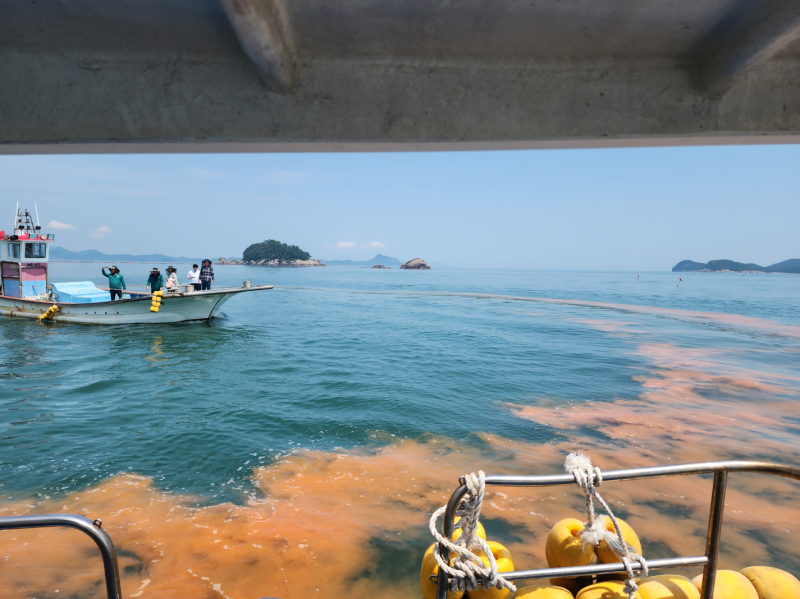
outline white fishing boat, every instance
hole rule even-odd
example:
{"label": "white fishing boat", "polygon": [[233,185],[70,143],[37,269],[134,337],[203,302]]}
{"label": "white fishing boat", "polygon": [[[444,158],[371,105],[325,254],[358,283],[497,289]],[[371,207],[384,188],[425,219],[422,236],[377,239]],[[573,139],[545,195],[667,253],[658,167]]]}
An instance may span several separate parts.
{"label": "white fishing boat", "polygon": [[41,226],[34,222],[29,210],[17,209],[15,227],[12,235],[0,230],[0,315],[4,316],[86,324],[119,324],[168,323],[209,320],[218,314],[223,304],[235,294],[272,289],[271,285],[253,286],[247,281],[240,287],[217,288],[205,291],[195,291],[191,284],[179,287],[180,291],[155,294],[131,291],[126,291],[122,299],[110,300],[109,290],[95,286],[91,281],[63,283],[51,283],[49,279],[48,262],[51,244],[55,235],[41,233]]}

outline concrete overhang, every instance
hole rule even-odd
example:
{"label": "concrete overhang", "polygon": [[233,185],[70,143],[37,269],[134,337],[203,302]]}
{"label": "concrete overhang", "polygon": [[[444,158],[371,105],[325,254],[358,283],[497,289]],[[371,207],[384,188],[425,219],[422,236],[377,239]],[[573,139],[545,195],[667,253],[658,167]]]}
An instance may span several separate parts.
{"label": "concrete overhang", "polygon": [[294,151],[365,151],[607,147],[800,142],[800,0],[529,0],[291,0],[18,0],[0,4],[0,153]]}

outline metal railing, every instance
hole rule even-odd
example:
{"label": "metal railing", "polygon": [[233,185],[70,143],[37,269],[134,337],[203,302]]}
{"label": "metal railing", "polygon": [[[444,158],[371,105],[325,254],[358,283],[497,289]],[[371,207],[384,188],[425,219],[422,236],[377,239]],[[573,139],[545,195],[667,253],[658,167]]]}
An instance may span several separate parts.
{"label": "metal railing", "polygon": [[102,528],[102,523],[99,519],[92,521],[80,515],[68,514],[49,514],[43,515],[4,517],[0,518],[0,530],[20,529],[54,527],[68,527],[82,531],[94,540],[100,550],[103,560],[107,595],[108,599],[122,599],[120,578],[116,550],[110,537]]}
{"label": "metal railing", "polygon": [[[728,472],[749,472],[775,475],[800,480],[800,468],[768,462],[746,461],[719,461],[666,466],[646,467],[621,470],[603,471],[602,477],[603,482],[704,474],[714,474],[705,553],[701,556],[679,557],[646,561],[650,570],[657,569],[696,566],[704,566],[702,599],[712,599],[717,568]],[[546,568],[501,573],[505,579],[512,580],[571,577],[626,572],[623,563],[612,563],[572,567]],[[543,487],[575,484],[575,480],[571,474],[534,476],[488,475],[484,478],[486,485],[503,486],[526,486]],[[442,534],[446,538],[453,538],[455,510],[468,490],[462,477],[459,486],[449,499],[444,517]],[[440,570],[438,578],[437,599],[445,599],[448,585],[448,574]],[[439,551],[445,563],[449,563],[450,549],[440,544]],[[631,563],[633,571],[641,571],[642,565],[639,561]]]}

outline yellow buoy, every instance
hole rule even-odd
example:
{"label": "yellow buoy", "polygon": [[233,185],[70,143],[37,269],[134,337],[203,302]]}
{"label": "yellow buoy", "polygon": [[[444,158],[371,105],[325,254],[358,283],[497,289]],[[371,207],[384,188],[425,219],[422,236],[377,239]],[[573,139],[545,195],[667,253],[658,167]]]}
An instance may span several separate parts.
{"label": "yellow buoy", "polygon": [[580,538],[580,534],[584,529],[584,523],[571,517],[558,522],[552,527],[546,542],[546,558],[549,567],[559,567],[582,566],[590,564],[592,559],[593,549],[590,545],[584,545]]}
{"label": "yellow buoy", "polygon": [[[718,570],[715,579],[714,599],[758,599],[758,595],[754,586],[745,576],[738,572],[729,570]],[[702,588],[703,575],[701,574],[692,579],[692,583],[701,592]]]}
{"label": "yellow buoy", "polygon": [[[437,583],[430,581],[430,576],[434,575],[438,575],[439,567],[433,554],[433,548],[435,544],[432,544],[424,555],[421,566],[420,575],[421,586],[424,599],[436,599]],[[464,595],[464,591],[448,592],[447,593],[447,599],[461,599]],[[450,563],[452,566],[453,560],[451,556]]]}
{"label": "yellow buoy", "polygon": [[517,589],[513,599],[574,599],[573,594],[563,587],[553,586],[541,587],[528,586]]}
{"label": "yellow buoy", "polygon": [[638,582],[639,592],[643,599],[700,599],[700,593],[698,590],[688,578],[681,576],[668,574],[648,577]]}
{"label": "yellow buoy", "polygon": [[[590,545],[584,545],[580,538],[580,534],[584,529],[584,523],[574,518],[567,518],[556,523],[552,528],[546,541],[546,557],[548,566],[552,568],[559,567],[585,566],[591,563],[594,551]],[[550,583],[555,586],[565,588],[574,594],[579,592],[582,588],[591,583],[591,577],[580,577],[576,578],[551,578]]]}
{"label": "yellow buoy", "polygon": [[[629,599],[629,595],[625,591],[625,582],[614,580],[609,580],[591,585],[583,589],[577,594],[576,599]],[[634,594],[635,599],[642,599],[642,595],[637,590]]]}
{"label": "yellow buoy", "polygon": [[756,566],[743,569],[739,572],[754,586],[759,599],[800,599],[800,580],[788,572],[775,568],[763,566]]}
{"label": "yellow buoy", "polygon": [[[501,544],[493,541],[487,541],[487,544],[496,561],[499,573],[506,572],[514,571],[514,564],[509,550]],[[500,589],[492,588],[485,590],[483,588],[469,591],[468,595],[470,599],[506,599],[511,592],[505,587]],[[476,554],[481,558],[487,568],[489,565],[489,560],[487,556],[481,552]]]}
{"label": "yellow buoy", "polygon": [[60,308],[55,304],[49,308],[46,312],[39,317],[39,320],[42,321],[50,319],[58,312],[60,311]]}
{"label": "yellow buoy", "polygon": [[[637,555],[642,553],[641,543],[635,531],[625,522],[621,518],[616,518],[624,539]],[[597,557],[599,563],[615,563],[620,561],[605,541],[601,541],[595,549],[594,552]],[[611,532],[616,532],[613,523],[610,518],[606,516],[602,516],[604,527]]]}

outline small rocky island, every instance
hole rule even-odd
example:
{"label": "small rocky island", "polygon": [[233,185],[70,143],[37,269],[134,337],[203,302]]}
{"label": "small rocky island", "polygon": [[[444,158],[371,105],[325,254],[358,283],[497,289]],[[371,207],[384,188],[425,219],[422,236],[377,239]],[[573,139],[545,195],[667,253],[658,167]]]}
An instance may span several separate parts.
{"label": "small rocky island", "polygon": [[266,241],[250,245],[244,252],[241,260],[221,258],[215,263],[221,265],[242,265],[263,266],[316,267],[324,267],[328,265],[311,257],[310,253],[304,251],[295,245],[290,245],[274,240],[266,240]]}
{"label": "small rocky island", "polygon": [[381,269],[388,269],[392,268],[388,266],[384,266],[380,264],[375,264],[377,265],[369,266],[362,266],[361,268]]}
{"label": "small rocky island", "polygon": [[408,269],[427,270],[431,269],[429,265],[423,260],[419,258],[415,258],[410,260],[399,267],[401,269]]}

